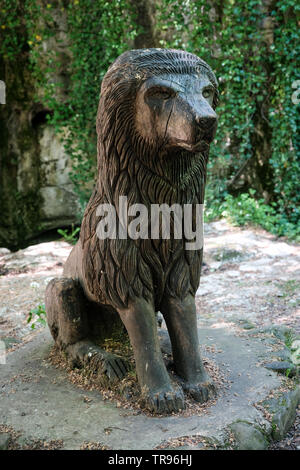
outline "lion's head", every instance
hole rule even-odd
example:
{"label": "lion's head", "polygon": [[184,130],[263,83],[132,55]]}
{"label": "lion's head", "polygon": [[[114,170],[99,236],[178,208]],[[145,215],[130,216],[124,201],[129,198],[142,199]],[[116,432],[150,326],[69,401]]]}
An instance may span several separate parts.
{"label": "lion's head", "polygon": [[195,55],[183,51],[168,49],[144,49],[126,52],[119,57],[109,69],[103,80],[97,119],[99,166],[102,172],[119,172],[128,167],[129,161],[133,156],[154,173],[174,185],[189,182],[185,175],[194,174],[198,168],[204,176],[209,146],[215,134],[217,122],[215,110],[218,100],[217,81],[210,67]]}

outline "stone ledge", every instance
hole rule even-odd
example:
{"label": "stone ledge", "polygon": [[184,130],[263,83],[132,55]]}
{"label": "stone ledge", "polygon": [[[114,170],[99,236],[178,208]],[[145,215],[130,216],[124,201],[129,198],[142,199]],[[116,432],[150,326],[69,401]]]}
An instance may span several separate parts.
{"label": "stone ledge", "polygon": [[[235,336],[231,330],[220,328],[201,328],[199,331],[200,343],[206,357],[215,362],[226,376],[231,385],[203,414],[186,416],[149,417],[144,414],[118,408],[114,402],[103,401],[99,392],[83,390],[70,383],[64,370],[56,369],[46,359],[52,344],[48,329],[36,334],[33,340],[7,355],[7,365],[1,365],[0,395],[0,407],[3,425],[10,427],[22,434],[22,438],[28,441],[35,440],[63,442],[62,447],[66,449],[79,449],[83,442],[99,442],[108,448],[136,450],[157,448],[163,443],[185,436],[202,436],[209,441],[218,443],[216,448],[228,448],[226,437],[229,428],[233,434],[238,448],[248,448],[259,449],[266,448],[268,440],[283,435],[292,423],[299,396],[299,389],[286,399],[285,411],[277,421],[282,432],[278,434],[274,433],[274,427],[254,405],[259,401],[265,403],[270,393],[281,387],[282,377],[260,365],[259,358],[266,353],[264,343],[256,338]],[[105,431],[108,425],[113,431],[108,435]],[[275,405],[273,417],[279,415]],[[215,352],[213,345],[217,345]]]}

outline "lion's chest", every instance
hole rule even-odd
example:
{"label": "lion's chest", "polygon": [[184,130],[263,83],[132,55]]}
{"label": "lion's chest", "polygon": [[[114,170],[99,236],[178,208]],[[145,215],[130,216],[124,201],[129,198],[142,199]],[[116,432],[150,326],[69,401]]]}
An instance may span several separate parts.
{"label": "lion's chest", "polygon": [[99,301],[117,308],[127,306],[129,299],[142,298],[154,303],[157,310],[164,295],[169,295],[183,298],[189,293],[193,294],[198,286],[200,274],[202,249],[187,252],[184,248],[184,240],[166,239],[154,240],[150,239],[138,240],[126,239],[128,240],[106,240],[105,246],[98,245],[99,250],[103,249],[101,266],[97,264],[93,286],[94,292],[98,292]]}

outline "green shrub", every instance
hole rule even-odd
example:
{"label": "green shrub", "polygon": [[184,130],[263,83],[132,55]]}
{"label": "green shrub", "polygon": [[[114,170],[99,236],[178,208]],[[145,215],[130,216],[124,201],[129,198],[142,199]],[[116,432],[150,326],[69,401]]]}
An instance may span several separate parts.
{"label": "green shrub", "polygon": [[57,232],[62,236],[65,241],[71,244],[75,245],[79,237],[80,228],[78,227],[74,228],[74,224],[72,224],[72,227],[70,231],[68,230],[58,229]]}
{"label": "green shrub", "polygon": [[243,193],[236,197],[229,194],[226,195],[222,203],[218,201],[212,202],[211,206],[206,201],[205,218],[207,222],[223,217],[227,218],[233,225],[240,226],[246,226],[248,225],[259,226],[276,235],[281,236],[286,236],[292,239],[300,240],[300,227],[289,222],[278,209],[278,206],[275,202],[270,205],[266,204],[263,199],[255,199],[255,190],[250,190],[249,193]]}

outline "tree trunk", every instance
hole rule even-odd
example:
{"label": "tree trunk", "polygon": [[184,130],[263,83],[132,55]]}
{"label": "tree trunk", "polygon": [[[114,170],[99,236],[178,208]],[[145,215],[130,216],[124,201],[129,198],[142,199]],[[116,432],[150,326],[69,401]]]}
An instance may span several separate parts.
{"label": "tree trunk", "polygon": [[266,76],[266,80],[257,95],[252,96],[256,104],[256,109],[253,116],[254,129],[250,137],[252,152],[252,156],[247,160],[229,183],[228,188],[232,193],[245,192],[252,188],[256,190],[256,196],[264,198],[267,203],[274,199],[274,190],[273,169],[270,163],[270,159],[272,155],[272,148],[271,144],[272,136],[272,129],[268,119],[270,104],[270,98],[272,94],[272,52],[270,48],[274,41],[273,35],[274,27],[273,18],[269,15],[274,7],[273,0],[264,0],[260,6],[261,14],[260,20],[258,27],[261,33],[260,40],[254,47],[253,54],[255,54],[255,50],[260,51],[261,59],[261,66]]}
{"label": "tree trunk", "polygon": [[159,40],[156,28],[156,15],[155,0],[130,0],[129,3],[132,9],[132,10],[138,30],[138,33],[134,40],[133,48],[137,49],[144,48],[159,47]]}

